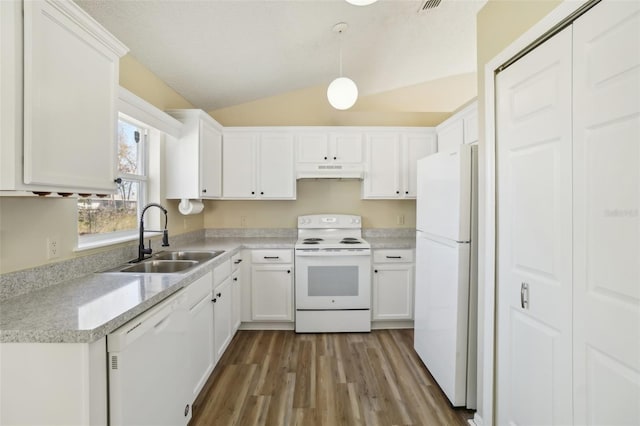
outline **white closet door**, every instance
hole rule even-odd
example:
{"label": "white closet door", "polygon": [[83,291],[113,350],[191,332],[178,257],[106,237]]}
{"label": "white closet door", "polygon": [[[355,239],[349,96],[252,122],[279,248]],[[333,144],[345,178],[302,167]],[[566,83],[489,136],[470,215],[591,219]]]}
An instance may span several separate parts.
{"label": "white closet door", "polygon": [[497,425],[547,425],[572,423],[571,319],[572,288],[571,179],[571,27],[558,34],[499,74],[496,81],[497,99],[498,227],[498,272]]}
{"label": "white closet door", "polygon": [[640,2],[602,2],[574,22],[574,337],[574,396],[576,424],[605,425],[640,425],[640,221],[639,217],[640,199]]}

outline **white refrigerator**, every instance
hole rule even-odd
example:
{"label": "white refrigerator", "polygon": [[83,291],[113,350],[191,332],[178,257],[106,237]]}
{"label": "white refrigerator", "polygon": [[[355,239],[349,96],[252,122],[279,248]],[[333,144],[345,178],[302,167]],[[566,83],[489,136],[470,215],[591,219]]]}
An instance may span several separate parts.
{"label": "white refrigerator", "polygon": [[416,272],[414,348],[433,377],[447,396],[453,406],[465,406],[471,409],[476,409],[477,298],[477,146],[461,145],[457,151],[433,154],[418,161],[417,171]]}

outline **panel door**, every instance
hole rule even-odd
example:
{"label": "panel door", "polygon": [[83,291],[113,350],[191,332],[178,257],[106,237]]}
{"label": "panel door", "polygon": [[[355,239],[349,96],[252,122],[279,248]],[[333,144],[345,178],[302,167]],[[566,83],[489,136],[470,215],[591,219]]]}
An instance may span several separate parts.
{"label": "panel door", "polygon": [[317,133],[301,133],[297,135],[297,163],[321,163],[329,161],[329,140],[327,132],[318,131]]}
{"label": "panel door", "polygon": [[239,270],[232,273],[232,284],[231,282],[232,290],[232,329],[234,336],[241,323],[242,294],[241,279],[241,274]]}
{"label": "panel door", "polygon": [[459,119],[441,128],[438,128],[437,136],[438,142],[438,152],[446,153],[455,151],[464,141],[464,128],[463,119]]}
{"label": "panel door", "polygon": [[413,318],[413,264],[387,264],[374,266],[373,285],[373,294],[372,315],[374,320],[409,320]]}
{"label": "panel door", "polygon": [[118,62],[93,35],[88,34],[85,30],[56,7],[44,1],[38,2],[26,1],[24,7],[24,183],[50,185],[60,188],[87,188],[109,193],[115,190],[114,179],[115,175],[116,87],[118,79]]}
{"label": "panel door", "polygon": [[574,207],[574,396],[576,424],[609,425],[640,424],[640,221],[639,217],[640,199],[640,2],[602,2],[574,22]]}
{"label": "panel door", "polygon": [[222,135],[215,127],[205,122],[200,122],[200,186],[199,190],[202,198],[216,198],[221,197],[222,193]]}
{"label": "panel door", "polygon": [[191,301],[191,306],[189,306],[189,325],[188,334],[189,360],[189,390],[191,393],[191,402],[195,401],[196,398],[206,382],[214,367],[216,359],[214,345],[214,311],[212,301],[211,278],[210,274],[200,279],[206,280],[209,288],[208,292]]}
{"label": "panel door", "polygon": [[407,134],[403,136],[404,141],[403,150],[402,173],[404,198],[415,198],[417,194],[417,162],[418,160],[436,152],[436,138],[435,134]]}
{"label": "panel door", "polygon": [[400,164],[400,140],[398,134],[370,134],[366,136],[366,173],[364,181],[364,198],[397,198],[401,197],[401,188],[399,164]]}
{"label": "panel door", "polygon": [[215,344],[216,362],[218,361],[226,349],[231,340],[232,334],[232,318],[231,305],[232,301],[231,286],[231,277],[228,277],[223,283],[217,286],[214,290],[213,298],[214,302],[214,323],[215,333],[214,331]]}
{"label": "panel door", "polygon": [[259,198],[282,199],[294,199],[296,184],[294,168],[294,152],[293,135],[285,133],[262,134],[260,139],[259,158]]}
{"label": "panel door", "polygon": [[256,133],[228,133],[224,135],[223,146],[223,198],[255,198],[257,190],[255,167],[255,153],[258,136]]}
{"label": "panel door", "polygon": [[363,159],[363,150],[362,139],[363,137],[361,133],[335,133],[330,135],[330,160],[334,162],[345,164],[358,163],[362,163]]}
{"label": "panel door", "polygon": [[571,27],[558,34],[499,74],[496,81],[497,100],[498,246],[497,393],[498,425],[547,425],[572,423],[571,322],[572,289],[571,246]]}
{"label": "panel door", "polygon": [[256,265],[252,267],[251,288],[252,312],[252,319],[255,321],[293,321],[293,272],[291,266],[287,265],[266,265]]}

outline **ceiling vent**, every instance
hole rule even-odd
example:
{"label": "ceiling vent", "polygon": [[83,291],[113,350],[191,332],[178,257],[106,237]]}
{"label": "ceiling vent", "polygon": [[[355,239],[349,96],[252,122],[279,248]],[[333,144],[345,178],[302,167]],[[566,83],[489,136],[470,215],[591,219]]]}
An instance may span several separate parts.
{"label": "ceiling vent", "polygon": [[426,0],[425,2],[420,9],[420,12],[424,12],[435,8],[439,6],[441,2],[441,0]]}

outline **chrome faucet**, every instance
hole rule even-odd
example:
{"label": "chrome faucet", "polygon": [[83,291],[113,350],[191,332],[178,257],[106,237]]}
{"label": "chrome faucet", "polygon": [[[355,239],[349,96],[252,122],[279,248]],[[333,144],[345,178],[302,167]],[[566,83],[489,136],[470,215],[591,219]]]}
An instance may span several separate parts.
{"label": "chrome faucet", "polygon": [[130,263],[136,263],[142,261],[150,256],[144,256],[152,254],[151,243],[149,240],[149,248],[145,248],[144,243],[144,215],[147,210],[151,207],[157,207],[161,209],[164,213],[165,219],[164,229],[162,231],[158,230],[149,230],[148,232],[163,232],[162,242],[162,246],[165,247],[169,246],[167,226],[167,210],[161,205],[157,203],[149,203],[144,207],[140,216],[139,233],[139,238],[138,255],[137,259],[134,260]]}

